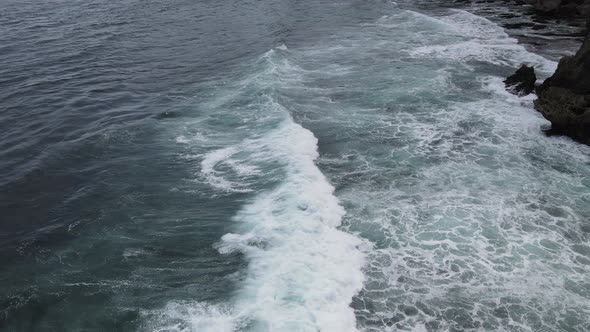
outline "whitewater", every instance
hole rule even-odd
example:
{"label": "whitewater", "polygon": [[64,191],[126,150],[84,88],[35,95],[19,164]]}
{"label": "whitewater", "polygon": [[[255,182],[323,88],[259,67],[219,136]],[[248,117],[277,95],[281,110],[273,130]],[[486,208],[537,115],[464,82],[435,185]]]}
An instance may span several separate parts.
{"label": "whitewater", "polygon": [[[0,19],[0,25],[26,36],[39,27],[55,32],[30,36],[39,44],[37,57],[20,56],[21,61],[42,58],[56,63],[28,63],[38,73],[34,81],[21,85],[31,97],[23,102],[14,91],[0,96],[10,107],[38,110],[54,105],[56,110],[34,113],[46,122],[26,124],[32,136],[11,132],[6,151],[23,158],[1,166],[11,170],[2,181],[2,202],[18,196],[36,209],[13,204],[8,211],[30,229],[0,229],[0,236],[12,235],[14,243],[1,238],[4,267],[0,272],[0,331],[35,331],[283,332],[485,331],[590,331],[590,148],[563,137],[546,137],[542,130],[550,124],[533,109],[534,95],[520,98],[505,91],[502,80],[523,63],[534,66],[541,79],[550,76],[558,62],[528,50],[496,23],[467,11],[405,1],[321,1],[246,1],[242,3],[191,1],[140,3],[83,2],[62,12],[48,5],[48,16],[35,19],[35,10],[17,16],[33,20],[28,27]],[[10,76],[17,56],[0,59],[0,75]],[[20,48],[22,37],[0,51]],[[18,114],[9,120],[11,124],[31,119]],[[52,49],[54,37],[68,50]],[[46,224],[32,225],[35,218],[50,219]],[[54,69],[60,79],[43,76]]]}
{"label": "whitewater", "polygon": [[[238,279],[238,287],[230,303],[171,303],[157,315],[164,331],[306,331],[489,330],[532,331],[588,327],[588,246],[579,242],[588,236],[572,230],[583,223],[582,214],[588,212],[588,149],[564,138],[546,138],[539,130],[547,123],[532,110],[532,97],[519,98],[504,91],[502,80],[493,71],[529,63],[546,76],[556,69],[556,63],[531,53],[491,21],[460,10],[447,10],[433,17],[411,10],[398,10],[373,22],[342,31],[322,45],[292,49],[282,44],[269,51],[249,66],[256,71],[218,93],[211,102],[217,111],[242,98],[250,99],[240,129],[253,132],[234,144],[202,155],[200,178],[221,192],[252,191],[256,196],[234,216],[235,230],[221,237],[215,248],[222,254],[243,253],[249,267]],[[267,189],[252,189],[250,183],[274,183]],[[330,182],[342,187],[336,193]]]}

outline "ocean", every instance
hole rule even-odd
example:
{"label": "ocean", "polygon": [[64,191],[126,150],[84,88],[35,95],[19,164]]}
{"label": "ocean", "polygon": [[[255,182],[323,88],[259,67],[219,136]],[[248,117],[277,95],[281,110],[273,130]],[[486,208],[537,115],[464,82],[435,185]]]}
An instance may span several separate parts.
{"label": "ocean", "polygon": [[523,62],[534,66],[540,78],[548,77],[557,67],[556,57],[535,53],[507,33],[500,25],[469,10],[408,1],[354,0],[273,0],[217,1],[204,0],[34,1],[5,0],[0,9],[0,331],[367,331],[590,331],[590,148],[564,137],[546,137],[541,130],[550,124],[531,107],[535,96],[518,97],[505,92],[502,80]]}

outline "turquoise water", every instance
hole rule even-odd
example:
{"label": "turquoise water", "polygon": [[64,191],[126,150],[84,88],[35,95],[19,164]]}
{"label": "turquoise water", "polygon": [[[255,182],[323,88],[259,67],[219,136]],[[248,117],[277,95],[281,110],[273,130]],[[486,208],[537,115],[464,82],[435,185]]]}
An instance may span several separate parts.
{"label": "turquoise water", "polygon": [[[41,46],[51,31],[68,35],[37,49],[34,57],[17,60],[14,50],[26,50],[26,42],[15,37],[2,67],[3,77],[14,76],[13,89],[2,92],[3,112],[2,203],[2,267],[0,271],[0,330],[13,331],[582,331],[590,330],[590,223],[590,149],[565,138],[545,137],[540,129],[548,123],[532,109],[532,97],[519,98],[504,92],[502,78],[523,62],[531,64],[545,77],[555,69],[557,63],[527,51],[493,22],[462,10],[380,2],[270,2],[218,3],[182,1],[174,4],[126,2],[122,4],[80,3],[41,19],[34,4],[13,8],[11,13],[31,12],[32,23],[15,23],[5,18],[1,26],[18,31],[43,27],[34,37]],[[38,64],[33,61],[59,50],[58,44],[77,55],[62,52]],[[30,79],[21,73],[36,70],[39,76]],[[13,66],[31,60],[30,69]]]}

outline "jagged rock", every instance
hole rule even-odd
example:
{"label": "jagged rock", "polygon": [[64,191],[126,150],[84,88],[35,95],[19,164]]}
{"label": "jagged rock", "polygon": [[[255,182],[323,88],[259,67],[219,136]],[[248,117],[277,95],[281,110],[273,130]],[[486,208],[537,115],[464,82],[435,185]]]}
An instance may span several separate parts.
{"label": "jagged rock", "polygon": [[579,141],[590,145],[590,34],[588,34],[580,50],[573,56],[567,56],[561,59],[556,72],[541,85],[537,89],[538,98],[535,102],[535,107],[552,125],[552,131],[567,135]]}
{"label": "jagged rock", "polygon": [[507,78],[504,82],[507,90],[512,93],[519,96],[524,96],[529,94],[534,91],[536,79],[534,68],[523,64],[515,73]]}
{"label": "jagged rock", "polygon": [[551,87],[543,92],[542,97],[535,101],[535,108],[542,113],[545,118],[552,123],[551,133],[567,135],[583,143],[590,145],[590,96],[576,94],[567,89],[556,87]]}
{"label": "jagged rock", "polygon": [[585,39],[582,46],[574,56],[567,56],[562,58],[559,63],[556,72],[539,86],[537,93],[541,93],[550,87],[559,87],[567,89],[577,94],[590,94],[590,33]]}

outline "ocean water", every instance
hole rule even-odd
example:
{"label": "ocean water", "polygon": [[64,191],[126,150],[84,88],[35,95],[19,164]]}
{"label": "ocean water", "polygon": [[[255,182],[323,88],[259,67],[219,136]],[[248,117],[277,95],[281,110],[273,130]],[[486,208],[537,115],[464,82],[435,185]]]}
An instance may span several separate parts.
{"label": "ocean water", "polygon": [[6,1],[0,5],[0,310],[0,331],[590,331],[590,148],[563,137],[546,137],[540,130],[549,124],[532,109],[533,96],[519,98],[504,91],[502,79],[522,63],[534,65],[542,78],[550,75],[558,63],[526,49],[494,22],[461,9],[399,1],[254,1],[230,2],[198,0],[147,1]]}

